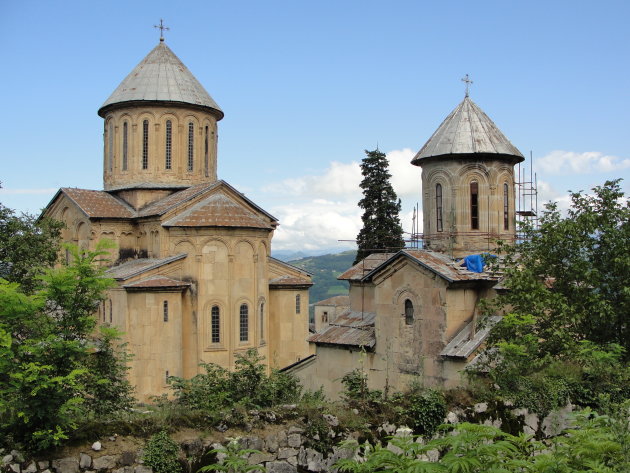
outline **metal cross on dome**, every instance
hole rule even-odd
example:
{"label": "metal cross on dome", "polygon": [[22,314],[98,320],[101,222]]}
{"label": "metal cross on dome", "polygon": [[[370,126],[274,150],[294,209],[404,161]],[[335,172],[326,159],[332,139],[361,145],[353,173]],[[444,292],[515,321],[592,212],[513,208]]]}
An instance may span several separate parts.
{"label": "metal cross on dome", "polygon": [[160,29],[160,41],[163,42],[164,40],[163,34],[165,30],[168,31],[171,29],[163,24],[163,19],[160,19],[160,24],[158,25],[154,25],[154,28],[156,28]]}
{"label": "metal cross on dome", "polygon": [[464,78],[463,78],[460,80],[466,83],[465,97],[468,97],[469,95],[469,87],[473,82],[469,77],[469,76],[467,73]]}

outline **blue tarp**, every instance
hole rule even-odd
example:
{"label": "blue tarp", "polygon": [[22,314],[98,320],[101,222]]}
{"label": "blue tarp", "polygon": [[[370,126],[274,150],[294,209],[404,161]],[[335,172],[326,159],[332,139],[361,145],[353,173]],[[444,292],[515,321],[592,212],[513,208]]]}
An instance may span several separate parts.
{"label": "blue tarp", "polygon": [[497,256],[485,253],[487,254],[479,254],[469,255],[464,258],[464,264],[467,269],[472,272],[479,273],[484,272],[485,262],[485,258],[491,259]]}

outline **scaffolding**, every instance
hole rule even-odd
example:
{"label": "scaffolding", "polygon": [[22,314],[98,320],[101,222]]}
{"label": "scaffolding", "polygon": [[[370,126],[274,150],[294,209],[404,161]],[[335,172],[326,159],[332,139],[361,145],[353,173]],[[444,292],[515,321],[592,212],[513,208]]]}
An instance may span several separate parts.
{"label": "scaffolding", "polygon": [[525,163],[519,163],[517,169],[517,177],[515,184],[517,195],[516,224],[517,234],[517,241],[522,241],[524,237],[522,230],[524,224],[528,223],[532,228],[537,229],[539,225],[538,214],[538,203],[537,174],[533,172],[533,163],[532,152],[530,151],[529,169],[526,168]]}

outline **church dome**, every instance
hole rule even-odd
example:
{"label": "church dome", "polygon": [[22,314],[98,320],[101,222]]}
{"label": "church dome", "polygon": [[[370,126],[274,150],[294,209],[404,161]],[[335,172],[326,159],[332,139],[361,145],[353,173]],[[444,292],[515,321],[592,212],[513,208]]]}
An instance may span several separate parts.
{"label": "church dome", "polygon": [[203,109],[213,114],[220,120],[224,115],[221,109],[204,88],[188,69],[166,44],[162,41],[143,59],[119,85],[98,111],[99,116],[104,117],[108,111],[122,106],[137,105],[156,105],[162,102],[166,102]]}
{"label": "church dome", "polygon": [[459,157],[474,157],[482,155],[506,158],[514,162],[520,162],[524,160],[522,153],[513,145],[486,114],[467,96],[462,102],[451,112],[412,160],[412,164],[420,165],[423,160],[444,156]]}

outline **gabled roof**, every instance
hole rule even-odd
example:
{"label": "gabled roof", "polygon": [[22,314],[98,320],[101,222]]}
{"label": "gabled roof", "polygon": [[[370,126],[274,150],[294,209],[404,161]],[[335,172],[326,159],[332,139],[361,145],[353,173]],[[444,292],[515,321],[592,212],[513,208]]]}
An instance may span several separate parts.
{"label": "gabled roof", "polygon": [[87,217],[94,218],[119,218],[123,219],[135,216],[135,210],[123,201],[104,191],[73,188],[60,188],[47,206],[47,209],[60,195],[64,195],[74,203]]}
{"label": "gabled roof", "polygon": [[133,283],[123,285],[124,288],[129,291],[158,291],[177,290],[181,291],[189,287],[191,283],[174,279],[160,275],[152,276]]}
{"label": "gabled roof", "polygon": [[314,285],[310,279],[291,275],[282,275],[284,276],[277,277],[270,280],[269,283],[270,288],[274,288],[278,289],[283,288],[306,288]]}
{"label": "gabled roof", "polygon": [[[386,260],[377,265],[372,265],[372,269],[361,276],[357,275],[353,280],[362,281],[370,281],[391,264],[399,259],[404,258],[413,263],[430,271],[444,279],[449,283],[481,281],[485,281],[493,285],[499,278],[498,276],[490,273],[476,273],[469,271],[463,266],[461,266],[446,255],[440,253],[427,250],[418,250],[404,249],[392,255]],[[349,270],[361,265],[361,262]]]}
{"label": "gabled roof", "polygon": [[318,344],[330,345],[347,346],[363,347],[371,349],[375,346],[376,342],[375,328],[374,327],[376,314],[372,312],[360,312],[348,310],[335,319],[330,325],[320,332],[312,335],[308,337],[307,341]]}
{"label": "gabled roof", "polygon": [[411,161],[415,165],[419,165],[423,159],[455,155],[464,156],[487,154],[508,158],[515,162],[520,162],[524,160],[522,153],[510,142],[494,123],[467,95],[462,102],[451,112]]}
{"label": "gabled roof", "polygon": [[502,318],[499,316],[491,316],[485,326],[473,333],[473,327],[476,322],[474,320],[469,323],[450,341],[440,354],[443,357],[468,359],[486,339],[491,329]]}
{"label": "gabled roof", "polygon": [[172,194],[157,201],[151,203],[138,211],[138,217],[160,216],[182,204],[189,201],[211,189],[219,186],[222,181],[216,181],[212,183],[201,183]]}
{"label": "gabled roof", "polygon": [[395,253],[373,253],[357,263],[357,264],[353,266],[336,278],[342,280],[360,281],[367,274],[373,270],[373,269],[389,259]]}
{"label": "gabled roof", "polygon": [[98,114],[103,118],[108,110],[116,106],[133,104],[139,102],[147,103],[164,102],[186,104],[208,109],[221,119],[224,114],[220,108],[204,88],[181,61],[164,42],[160,42],[131,72],[120,84],[99,109]]}
{"label": "gabled roof", "polygon": [[273,229],[274,226],[269,218],[265,218],[259,213],[251,210],[239,204],[223,193],[215,193],[202,200],[183,212],[164,222],[162,226],[193,227],[202,227],[206,226],[221,227],[235,227],[252,228]]}
{"label": "gabled roof", "polygon": [[117,266],[108,269],[105,273],[107,276],[119,280],[125,280],[141,274],[179,260],[184,258],[188,255],[184,253],[160,259],[154,258],[146,258],[131,260]]}
{"label": "gabled roof", "polygon": [[313,305],[322,306],[331,306],[338,307],[343,306],[350,306],[350,299],[348,295],[340,295],[334,296],[314,303]]}

